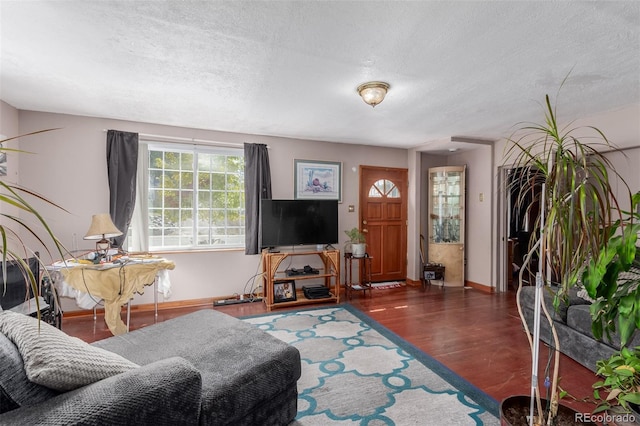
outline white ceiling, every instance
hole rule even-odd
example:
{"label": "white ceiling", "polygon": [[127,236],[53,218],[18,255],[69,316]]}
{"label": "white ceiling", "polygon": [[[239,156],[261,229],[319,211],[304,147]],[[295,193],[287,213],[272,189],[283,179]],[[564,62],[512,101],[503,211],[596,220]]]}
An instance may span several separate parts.
{"label": "white ceiling", "polygon": [[[542,119],[540,104],[548,92],[554,99],[565,75],[570,74],[558,97],[559,114],[568,120],[640,103],[640,1],[597,2],[553,1],[184,1],[0,1],[1,37],[0,99],[19,109],[119,119],[203,129],[371,145],[438,149],[453,136],[494,139],[506,136],[516,122]],[[368,80],[384,80],[392,85],[386,100],[374,109],[362,102],[355,88]]]}

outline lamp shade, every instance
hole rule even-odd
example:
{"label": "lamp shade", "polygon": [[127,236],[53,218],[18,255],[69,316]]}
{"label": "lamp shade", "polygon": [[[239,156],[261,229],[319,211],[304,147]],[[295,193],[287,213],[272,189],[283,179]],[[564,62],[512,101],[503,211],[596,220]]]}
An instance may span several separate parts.
{"label": "lamp shade", "polygon": [[388,83],[378,81],[375,81],[362,84],[357,88],[358,93],[362,98],[364,102],[373,107],[382,102],[384,99],[390,86]]}
{"label": "lamp shade", "polygon": [[119,236],[123,234],[113,223],[109,214],[107,213],[100,214],[92,215],[92,221],[89,229],[84,237],[85,240],[99,240]]}

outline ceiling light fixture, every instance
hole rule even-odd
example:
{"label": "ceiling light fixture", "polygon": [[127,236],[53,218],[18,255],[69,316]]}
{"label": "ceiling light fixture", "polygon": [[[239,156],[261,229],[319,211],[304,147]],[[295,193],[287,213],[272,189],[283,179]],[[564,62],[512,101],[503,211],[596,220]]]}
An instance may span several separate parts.
{"label": "ceiling light fixture", "polygon": [[373,107],[382,102],[384,99],[390,86],[389,84],[384,82],[378,81],[373,81],[371,82],[364,83],[357,87],[357,91],[362,98],[364,102]]}

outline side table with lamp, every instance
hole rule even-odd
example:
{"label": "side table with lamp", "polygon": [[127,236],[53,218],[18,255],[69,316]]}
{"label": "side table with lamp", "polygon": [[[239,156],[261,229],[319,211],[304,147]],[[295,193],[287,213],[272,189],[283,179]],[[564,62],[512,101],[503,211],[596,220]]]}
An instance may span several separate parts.
{"label": "side table with lamp", "polygon": [[[159,281],[161,291],[168,297],[170,290],[170,285],[167,271],[175,268],[174,262],[151,255],[129,256],[123,256],[111,262],[110,248],[111,244],[108,238],[123,234],[115,226],[108,214],[94,215],[89,230],[84,238],[97,240],[93,263],[87,261],[65,260],[54,263],[49,270],[61,274],[61,280],[56,280],[55,284],[61,295],[70,294],[69,286],[81,295],[89,295],[95,306],[100,300],[104,301],[105,321],[110,330],[114,335],[126,333],[128,329],[130,310],[129,302],[133,297],[135,293],[143,293],[145,286],[153,284],[157,290]],[[127,317],[126,326],[120,316],[120,309],[124,304],[128,304]],[[157,319],[157,292],[154,291],[155,314]]]}

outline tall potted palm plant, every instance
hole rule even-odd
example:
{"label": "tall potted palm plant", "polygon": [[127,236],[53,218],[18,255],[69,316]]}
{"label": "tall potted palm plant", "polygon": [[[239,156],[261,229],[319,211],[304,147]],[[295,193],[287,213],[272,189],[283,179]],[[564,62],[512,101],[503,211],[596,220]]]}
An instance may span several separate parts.
{"label": "tall potted palm plant", "polygon": [[[67,251],[57,238],[44,218],[29,200],[39,200],[54,207],[66,210],[38,193],[19,185],[0,179],[0,249],[2,265],[2,283],[6,283],[7,277],[6,266],[8,260],[14,261],[19,267],[34,293],[37,293],[37,283],[34,275],[25,261],[26,257],[35,255],[36,251],[27,245],[24,235],[31,235],[44,250],[52,257],[46,240],[50,239],[53,243],[54,249],[62,259]],[[21,150],[5,147],[4,143],[20,138],[57,129],[49,129],[0,140],[0,154],[15,153],[25,153]],[[30,225],[30,221],[34,221],[42,230]],[[40,311],[40,305],[36,309]],[[5,290],[1,287],[0,292]],[[38,258],[41,264],[44,263]]]}
{"label": "tall potted palm plant", "polygon": [[[521,270],[517,294],[518,309],[532,352],[532,384],[526,408],[530,424],[553,424],[558,412],[558,395],[559,342],[553,326],[553,320],[545,305],[543,288],[554,288],[554,306],[558,306],[569,290],[578,283],[583,268],[592,256],[597,257],[608,244],[607,232],[602,232],[611,224],[622,218],[623,213],[612,183],[615,179],[623,184],[631,198],[630,191],[622,179],[613,169],[604,153],[615,149],[603,133],[595,127],[579,128],[559,126],[555,107],[546,95],[544,109],[545,118],[543,123],[523,123],[508,140],[505,149],[505,164],[526,171],[521,178],[512,182],[518,201],[533,195],[540,208],[540,213],[536,219],[524,266]],[[524,317],[520,298],[523,282],[523,276],[532,258],[539,258],[536,274],[536,293],[534,311],[534,329],[530,330]],[[539,332],[539,323],[541,315],[548,322],[553,334],[552,338],[554,342],[552,372],[548,377],[538,374]],[[547,394],[542,396],[538,378],[548,384]],[[576,134],[590,130],[591,136],[580,137]],[[542,187],[539,192],[531,193],[533,187]]]}

